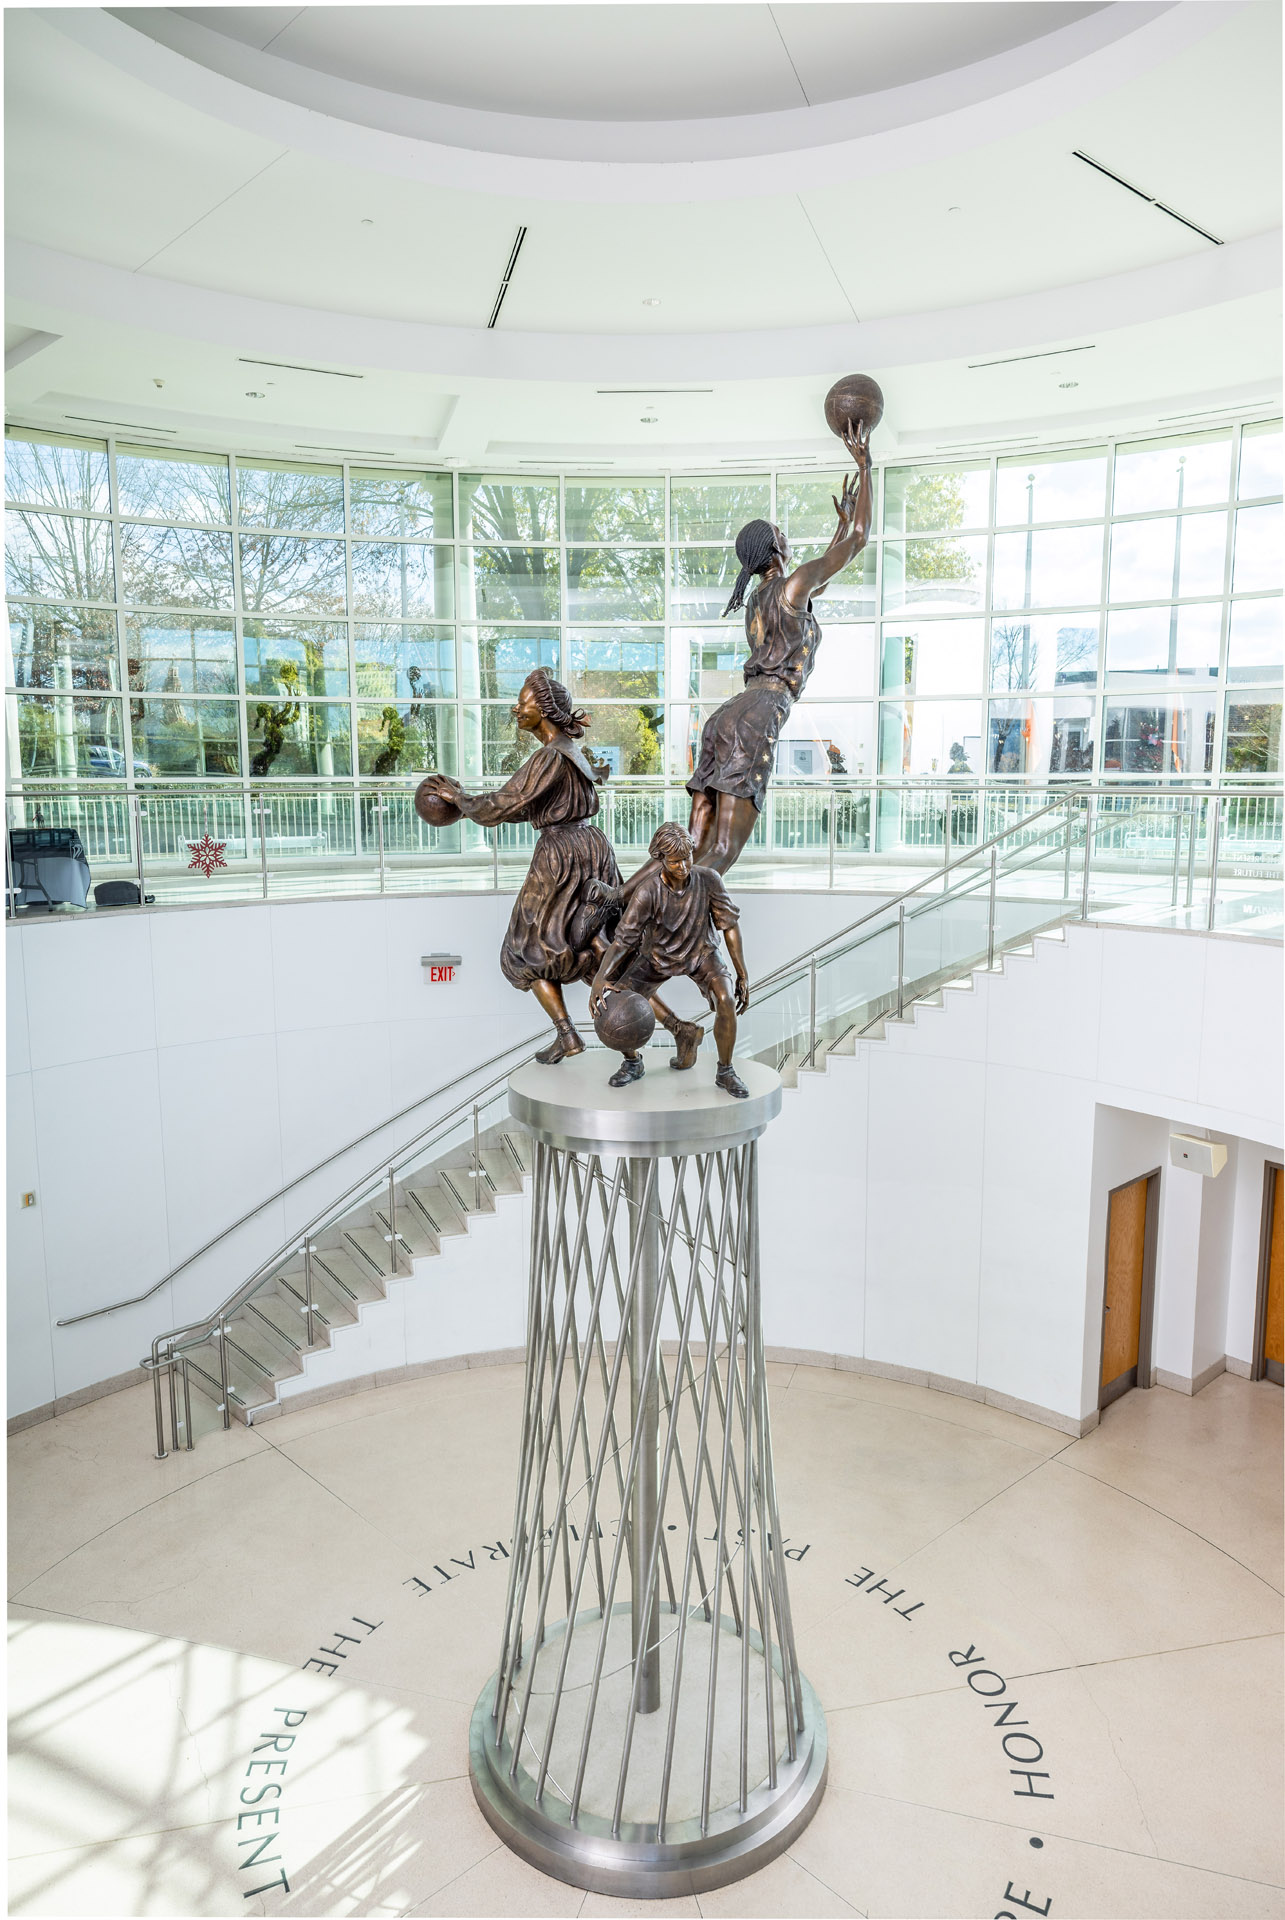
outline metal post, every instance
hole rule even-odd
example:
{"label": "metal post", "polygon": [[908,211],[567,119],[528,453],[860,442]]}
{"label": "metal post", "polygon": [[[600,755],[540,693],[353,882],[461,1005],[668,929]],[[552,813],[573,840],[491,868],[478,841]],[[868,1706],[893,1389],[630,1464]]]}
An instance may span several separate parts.
{"label": "metal post", "polygon": [[269,891],[266,841],[266,808],[264,796],[260,793],[257,804],[258,809],[262,887],[263,898],[267,900]]}
{"label": "metal post", "polygon": [[837,814],[842,795],[840,790],[832,789],[830,796],[829,822],[828,873],[828,888],[833,891],[834,885],[837,827]]}
{"label": "metal post", "polygon": [[953,800],[953,790],[947,788],[946,793],[946,805],[943,836],[944,864],[942,891],[947,891],[949,887],[949,870],[952,854]]}
{"label": "metal post", "polygon": [[810,1069],[814,1064],[817,1034],[817,972],[815,955],[809,962],[809,1046],[807,1062]]}
{"label": "metal post", "polygon": [[177,1404],[177,1384],[175,1378],[175,1361],[172,1354],[168,1370],[168,1391],[170,1410],[171,1441],[172,1451],[180,1451],[178,1409]]}
{"label": "metal post", "polygon": [[1084,796],[1085,824],[1084,853],[1080,918],[1083,922],[1088,916],[1090,897],[1090,876],[1094,823],[1094,801],[1092,793]]}
{"label": "metal post", "polygon": [[1219,852],[1221,817],[1221,796],[1215,794],[1212,798],[1213,814],[1212,823],[1207,836],[1209,851],[1209,896],[1206,929],[1212,931],[1215,926],[1218,880],[1217,872]]}
{"label": "metal post", "polygon": [[632,1491],[630,1533],[631,1591],[631,1644],[639,1714],[657,1712],[660,1702],[658,1574],[648,1586],[647,1577],[658,1520],[659,1386],[655,1362],[648,1366],[651,1330],[658,1304],[660,1215],[654,1181],[649,1183],[649,1161],[635,1157],[629,1163],[631,1261],[637,1258],[638,1280],[630,1326],[631,1414],[634,1430],[639,1433],[637,1470]]}
{"label": "metal post", "polygon": [[1072,809],[1069,801],[1064,804],[1064,901],[1069,901],[1070,893],[1072,825]]}
{"label": "metal post", "polygon": [[1174,848],[1171,907],[1177,910],[1180,879],[1180,865],[1182,841],[1182,825],[1185,808],[1185,796],[1180,795],[1175,797],[1174,810]]}
{"label": "metal post", "polygon": [[135,858],[139,892],[139,906],[143,906],[146,902],[144,857],[141,824],[141,801],[136,792],[132,797],[135,850]]}
{"label": "metal post", "polygon": [[473,1138],[472,1156],[473,1166],[474,1210],[480,1213],[480,1185],[482,1169],[480,1157],[479,1110],[478,1103],[474,1102],[472,1110]]}
{"label": "metal post", "polygon": [[189,1367],[187,1357],[184,1353],[181,1359],[182,1383],[183,1396],[186,1451],[194,1450],[194,1438],[192,1424]]}
{"label": "metal post", "polygon": [[990,860],[987,957],[987,969],[992,969],[994,962],[996,925],[997,869],[998,847],[992,845]]}
{"label": "metal post", "polygon": [[226,1322],[220,1319],[216,1333],[219,1346],[220,1372],[222,1399],[221,1409],[224,1429],[229,1429],[231,1424],[229,1372],[226,1345]]}
{"label": "metal post", "polygon": [[397,1221],[395,1187],[395,1169],[390,1165],[388,1177],[388,1211],[391,1267],[390,1272],[395,1275],[399,1269],[399,1251],[397,1237]]}
{"label": "metal post", "polygon": [[312,1346],[315,1341],[315,1313],[313,1287],[312,1258],[314,1250],[309,1238],[305,1240],[304,1255],[305,1307],[308,1345]]}
{"label": "metal post", "polygon": [[382,896],[385,890],[385,852],[384,829],[384,804],[382,794],[376,792],[374,798],[377,832],[379,891]]}
{"label": "metal post", "polygon": [[905,902],[899,902],[897,934],[897,1019],[902,1017],[904,1007],[905,941]]}
{"label": "metal post", "polygon": [[491,834],[493,891],[499,892],[498,855],[498,840],[499,832],[498,827],[489,829]]}
{"label": "metal post", "polygon": [[157,1444],[156,1459],[163,1459],[168,1456],[165,1445],[164,1423],[160,1365],[158,1361],[152,1366]]}
{"label": "metal post", "polygon": [[1192,907],[1194,900],[1195,868],[1197,849],[1197,817],[1195,801],[1198,796],[1184,796],[1189,814],[1189,835],[1185,905],[1188,910]]}

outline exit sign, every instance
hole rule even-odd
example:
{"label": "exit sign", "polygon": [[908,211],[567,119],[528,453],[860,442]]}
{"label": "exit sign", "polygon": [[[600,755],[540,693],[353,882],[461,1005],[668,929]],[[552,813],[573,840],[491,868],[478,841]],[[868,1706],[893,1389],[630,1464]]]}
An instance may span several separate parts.
{"label": "exit sign", "polygon": [[423,977],[426,984],[450,983],[454,979],[456,970],[462,965],[462,957],[458,955],[442,954],[432,954],[421,957],[421,966],[423,970]]}

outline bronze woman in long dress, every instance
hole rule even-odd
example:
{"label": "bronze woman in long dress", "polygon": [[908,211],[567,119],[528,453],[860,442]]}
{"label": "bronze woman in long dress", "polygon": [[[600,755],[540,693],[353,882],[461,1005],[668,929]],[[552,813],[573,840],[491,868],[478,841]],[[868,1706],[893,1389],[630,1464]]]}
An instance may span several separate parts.
{"label": "bronze woman in long dress", "polygon": [[501,970],[515,988],[532,991],[555,1025],[555,1040],[536,1057],[548,1065],[583,1050],[584,1043],[567,1013],[562,988],[568,982],[592,979],[607,944],[601,932],[606,905],[590,897],[590,882],[600,882],[608,891],[620,886],[620,874],[610,842],[592,821],[599,808],[597,788],[608,770],[590,762],[575,743],[584,734],[587,715],[573,710],[567,690],[540,668],[527,677],[512,711],[520,729],[534,734],[541,744],[503,788],[468,796],[450,776],[432,774],[421,785],[481,825],[529,821],[539,833],[530,866],[516,899],[501,951]]}

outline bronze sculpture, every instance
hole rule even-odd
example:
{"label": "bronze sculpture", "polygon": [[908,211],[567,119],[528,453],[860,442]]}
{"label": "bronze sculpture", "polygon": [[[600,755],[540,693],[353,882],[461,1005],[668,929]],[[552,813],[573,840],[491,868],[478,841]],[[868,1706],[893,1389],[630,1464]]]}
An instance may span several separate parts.
{"label": "bronze sculpture", "polygon": [[[607,945],[602,929],[620,874],[610,842],[592,820],[599,807],[597,790],[609,769],[588,759],[576,743],[584,734],[588,715],[572,708],[568,690],[540,668],[526,678],[512,712],[520,729],[534,735],[541,745],[500,789],[475,795],[466,794],[455,780],[439,773],[427,776],[416,793],[417,810],[435,826],[463,815],[482,825],[529,821],[539,833],[530,866],[517,896],[501,951],[501,970],[515,988],[532,991],[555,1026],[555,1040],[536,1057],[549,1065],[584,1050],[584,1043],[567,1013],[562,986],[573,981],[591,979]],[[594,897],[593,882],[601,883],[605,895]]]}
{"label": "bronze sculpture", "polygon": [[[590,994],[590,1013],[596,1015],[613,986],[641,995],[678,1042],[671,1067],[683,1071],[694,1064],[703,1034],[700,1025],[679,1020],[657,994],[666,980],[686,975],[695,982],[715,1013],[714,1030],[719,1060],[715,1085],[736,1099],[749,1096],[732,1063],[739,1015],[749,1008],[749,985],[738,923],[739,915],[716,869],[696,865],[696,847],[690,834],[678,822],[665,822],[653,835],[649,848],[650,862],[642,871],[599,966]],[[608,1084],[621,1088],[644,1075],[640,1051],[625,1049],[622,1064]],[[735,992],[716,950],[718,934],[722,933],[735,971]]]}

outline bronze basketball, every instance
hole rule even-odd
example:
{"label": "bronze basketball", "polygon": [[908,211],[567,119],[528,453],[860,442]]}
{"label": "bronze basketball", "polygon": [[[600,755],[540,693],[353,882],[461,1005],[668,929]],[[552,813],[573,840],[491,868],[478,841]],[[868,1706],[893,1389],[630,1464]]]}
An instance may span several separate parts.
{"label": "bronze basketball", "polygon": [[655,1015],[648,1001],[640,994],[630,989],[609,990],[594,1021],[595,1031],[604,1047],[623,1053],[634,1053],[646,1046],[655,1029]]}
{"label": "bronze basketball", "polygon": [[459,821],[461,815],[457,806],[429,789],[426,779],[416,790],[414,799],[415,809],[420,818],[433,827],[446,827]]}
{"label": "bronze basketball", "polygon": [[865,423],[871,431],[879,424],[884,410],[884,397],[878,384],[869,376],[850,374],[835,382],[826,396],[824,406],[826,422],[832,432],[841,438],[848,424]]}

